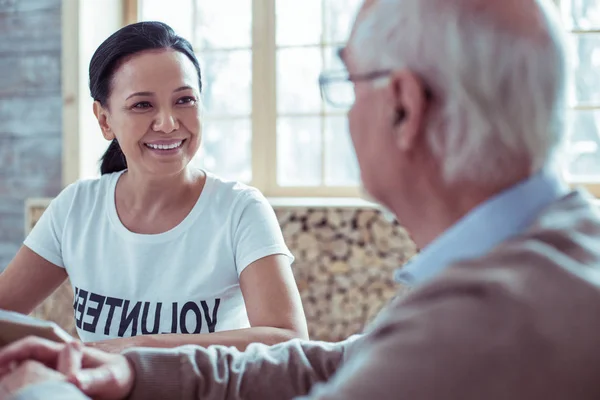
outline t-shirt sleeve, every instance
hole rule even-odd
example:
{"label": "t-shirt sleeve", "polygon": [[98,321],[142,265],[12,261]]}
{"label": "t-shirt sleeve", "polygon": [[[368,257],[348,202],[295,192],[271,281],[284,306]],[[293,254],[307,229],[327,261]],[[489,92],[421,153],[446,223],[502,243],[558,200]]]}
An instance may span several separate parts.
{"label": "t-shirt sleeve", "polygon": [[249,190],[241,195],[234,208],[232,219],[233,245],[236,268],[239,276],[246,267],[252,263],[267,256],[281,254],[288,257],[290,264],[295,260],[285,243],[278,220],[272,207],[264,196],[257,190]]}
{"label": "t-shirt sleeve", "polygon": [[24,245],[43,258],[55,265],[64,268],[64,264],[62,254],[62,237],[68,214],[74,200],[76,189],[76,184],[71,184],[66,188],[55,198],[51,202],[24,241]]}

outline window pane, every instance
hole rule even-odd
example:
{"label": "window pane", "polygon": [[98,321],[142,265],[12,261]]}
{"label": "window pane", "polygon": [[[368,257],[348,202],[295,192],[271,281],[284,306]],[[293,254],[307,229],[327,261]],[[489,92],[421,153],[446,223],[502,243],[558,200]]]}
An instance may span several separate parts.
{"label": "window pane", "polygon": [[363,2],[363,0],[325,0],[326,7],[325,12],[325,33],[324,42],[328,44],[343,43],[347,41],[356,15],[360,6]]}
{"label": "window pane", "polygon": [[348,130],[347,116],[331,116],[326,118],[325,133],[325,184],[331,186],[357,186],[360,182],[360,175],[354,150]]}
{"label": "window pane", "polygon": [[573,49],[576,55],[574,59],[575,68],[576,96],[577,103],[590,103],[600,105],[600,34],[575,35]]}
{"label": "window pane", "polygon": [[251,182],[252,174],[251,167],[252,162],[251,155],[251,122],[249,118],[239,118],[241,119],[218,120],[208,120],[204,122],[202,145],[200,150],[193,161],[194,164],[206,169],[222,177],[229,179],[238,180],[247,183]]}
{"label": "window pane", "polygon": [[600,181],[600,110],[596,111],[573,111],[573,118],[572,135],[569,146],[569,151],[570,159],[568,171],[571,179],[577,181]]}
{"label": "window pane", "polygon": [[163,0],[140,0],[139,14],[142,21],[149,21],[151,20],[164,22],[172,27],[176,33],[190,41],[192,40],[193,14],[193,9],[192,0],[176,0],[176,6],[171,2]]}
{"label": "window pane", "polygon": [[316,45],[321,43],[322,29],[322,7],[321,0],[276,0],[276,42],[278,46],[307,45]]}
{"label": "window pane", "polygon": [[322,162],[321,118],[316,117],[296,118],[279,118],[277,126],[277,176],[278,184],[282,186],[317,186],[321,185]]}
{"label": "window pane", "polygon": [[279,50],[277,54],[277,108],[279,113],[286,113],[290,114],[299,113],[319,113],[321,110],[321,101],[318,82],[318,77],[322,69],[322,60],[321,49],[317,47],[309,48],[296,48]]}
{"label": "window pane", "polygon": [[568,27],[572,29],[585,30],[591,30],[600,29],[600,2],[597,0],[561,0],[563,15],[563,17]]}
{"label": "window pane", "polygon": [[[209,48],[246,48],[251,46],[252,42],[252,0],[196,0],[196,27],[194,41],[194,46],[200,49]],[[161,0],[165,3],[169,2]]]}
{"label": "window pane", "polygon": [[252,77],[251,50],[237,50],[229,51],[207,52],[201,55],[201,62],[203,74],[203,98],[205,109],[209,115],[249,115],[251,111],[251,81]]}

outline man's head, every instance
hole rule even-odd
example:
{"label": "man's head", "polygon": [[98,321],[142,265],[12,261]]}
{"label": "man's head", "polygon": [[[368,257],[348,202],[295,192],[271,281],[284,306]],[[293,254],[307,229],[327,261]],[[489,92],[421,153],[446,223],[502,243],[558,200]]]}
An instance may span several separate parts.
{"label": "man's head", "polygon": [[393,210],[402,221],[422,200],[418,195],[433,194],[435,188],[443,188],[448,196],[458,191],[478,193],[482,197],[489,196],[526,177],[546,164],[563,138],[567,79],[566,57],[562,32],[551,0],[373,0],[364,2],[342,56],[351,78],[377,71],[382,72],[377,79],[359,79],[354,83],[355,101],[349,113],[349,124],[365,187],[374,198]]}

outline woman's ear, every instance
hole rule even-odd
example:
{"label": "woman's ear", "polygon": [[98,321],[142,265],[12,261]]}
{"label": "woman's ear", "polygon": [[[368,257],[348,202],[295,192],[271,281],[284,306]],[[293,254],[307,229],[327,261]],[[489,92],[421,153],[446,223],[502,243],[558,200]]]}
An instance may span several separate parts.
{"label": "woman's ear", "polygon": [[112,140],[116,138],[110,127],[109,120],[109,115],[107,111],[101,104],[99,101],[94,101],[93,106],[93,112],[97,119],[103,135],[106,140]]}

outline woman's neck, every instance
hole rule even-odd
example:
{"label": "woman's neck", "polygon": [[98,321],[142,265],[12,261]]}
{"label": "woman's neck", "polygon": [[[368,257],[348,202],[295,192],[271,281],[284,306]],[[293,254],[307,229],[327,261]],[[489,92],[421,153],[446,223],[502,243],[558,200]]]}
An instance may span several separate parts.
{"label": "woman's neck", "polygon": [[117,195],[121,200],[121,204],[124,204],[131,211],[138,210],[150,213],[188,204],[191,198],[197,199],[203,186],[206,177],[204,172],[200,170],[187,168],[175,175],[165,176],[152,176],[149,174],[140,173],[133,170],[128,170],[122,175],[117,184]]}

